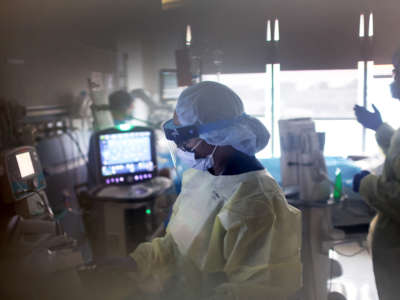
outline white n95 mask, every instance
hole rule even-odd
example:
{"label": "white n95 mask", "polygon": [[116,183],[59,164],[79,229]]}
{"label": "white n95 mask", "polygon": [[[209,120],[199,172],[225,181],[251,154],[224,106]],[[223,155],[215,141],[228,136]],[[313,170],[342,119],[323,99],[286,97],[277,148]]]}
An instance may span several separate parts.
{"label": "white n95 mask", "polygon": [[[193,152],[184,151],[179,148],[175,151],[177,155],[183,163],[191,168],[198,169],[196,170],[206,171],[214,166],[214,161],[213,156],[217,148],[217,146],[215,146],[215,147],[211,154],[204,158],[200,158],[196,159],[195,157],[195,153]],[[194,150],[200,143],[199,144],[195,146],[192,150]]]}

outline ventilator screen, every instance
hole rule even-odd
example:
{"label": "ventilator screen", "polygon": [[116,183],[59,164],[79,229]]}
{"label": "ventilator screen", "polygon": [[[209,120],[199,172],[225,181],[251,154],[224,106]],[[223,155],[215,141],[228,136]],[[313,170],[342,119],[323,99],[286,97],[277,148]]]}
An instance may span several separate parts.
{"label": "ventilator screen", "polygon": [[21,178],[24,178],[32,175],[35,173],[32,161],[31,156],[29,152],[24,152],[26,153],[17,154],[16,157],[17,162]]}
{"label": "ventilator screen", "polygon": [[99,135],[99,142],[101,166],[101,170],[102,176],[106,176],[151,172],[154,170],[154,165],[152,157],[152,146],[151,131],[142,131],[134,132],[130,132],[123,132]]}

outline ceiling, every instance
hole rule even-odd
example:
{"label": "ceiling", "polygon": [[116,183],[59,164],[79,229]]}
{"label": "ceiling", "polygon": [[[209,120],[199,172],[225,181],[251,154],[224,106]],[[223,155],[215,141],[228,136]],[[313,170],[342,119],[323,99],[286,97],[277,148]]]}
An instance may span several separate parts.
{"label": "ceiling", "polygon": [[[394,29],[400,28],[400,5],[399,0],[269,0],[185,0],[185,6],[176,9],[162,10],[161,0],[0,0],[0,38],[11,39],[15,36],[27,36],[36,32],[54,33],[62,37],[71,37],[102,48],[115,48],[116,39],[121,32],[146,32],[155,35],[161,32],[168,35],[168,30],[176,30],[188,23],[193,24],[194,43],[203,44],[207,43],[216,48],[220,47],[235,51],[239,54],[257,46],[261,42],[253,42],[265,34],[264,24],[266,19],[279,17],[281,21],[282,43],[289,40],[294,42],[287,43],[283,50],[291,53],[307,55],[316,46],[322,46],[318,50],[340,55],[354,52],[356,46],[351,44],[357,37],[357,25],[360,12],[375,11],[378,24],[376,30],[380,34],[379,43],[375,48],[382,52],[382,56],[387,56],[397,42]],[[321,42],[327,35],[331,35],[328,45]],[[293,52],[293,46],[306,45]],[[178,22],[180,26],[168,26]],[[349,28],[354,28],[354,32],[349,32]]]}
{"label": "ceiling", "polygon": [[125,26],[136,27],[148,20],[155,18],[158,14],[162,13],[159,0],[58,0],[2,0],[0,4],[0,29],[5,36],[20,34],[28,35],[33,32],[36,33],[57,33],[63,36],[73,36],[86,41],[91,41],[107,48],[115,42],[114,38],[119,31],[123,30]]}

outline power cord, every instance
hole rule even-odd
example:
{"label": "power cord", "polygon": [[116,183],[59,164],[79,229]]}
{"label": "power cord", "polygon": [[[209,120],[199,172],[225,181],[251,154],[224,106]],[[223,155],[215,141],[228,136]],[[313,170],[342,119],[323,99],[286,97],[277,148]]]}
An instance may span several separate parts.
{"label": "power cord", "polygon": [[71,140],[76,146],[79,152],[81,157],[85,162],[86,164],[88,163],[87,158],[82,149],[80,145],[79,141],[76,140],[73,136],[70,131],[66,131],[65,133]]}
{"label": "power cord", "polygon": [[51,208],[48,204],[46,199],[44,197],[40,192],[41,191],[31,191],[38,195],[41,200],[41,204],[45,209],[49,215],[51,219],[54,219],[54,213]]}

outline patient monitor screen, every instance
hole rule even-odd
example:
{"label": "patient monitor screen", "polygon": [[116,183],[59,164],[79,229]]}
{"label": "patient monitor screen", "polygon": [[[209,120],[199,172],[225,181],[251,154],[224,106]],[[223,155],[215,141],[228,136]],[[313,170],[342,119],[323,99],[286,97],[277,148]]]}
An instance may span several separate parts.
{"label": "patient monitor screen", "polygon": [[147,131],[140,132],[130,132],[120,133],[104,134],[99,136],[99,141],[102,176],[106,176],[138,173],[143,172],[152,172],[154,169],[154,164],[152,158],[151,132]]}
{"label": "patient monitor screen", "polygon": [[32,161],[31,156],[29,152],[24,152],[26,153],[17,154],[16,157],[17,162],[21,178],[24,178],[32,175],[35,173]]}

